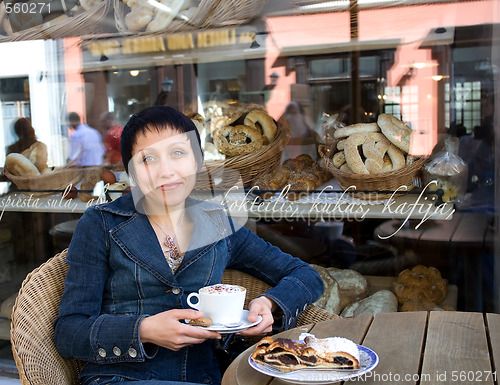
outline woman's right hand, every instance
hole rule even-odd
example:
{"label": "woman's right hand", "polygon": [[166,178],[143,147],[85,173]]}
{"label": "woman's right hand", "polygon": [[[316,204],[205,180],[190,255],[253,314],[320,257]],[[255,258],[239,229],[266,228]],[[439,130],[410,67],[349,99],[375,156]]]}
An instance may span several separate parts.
{"label": "woman's right hand", "polygon": [[171,350],[177,351],[186,346],[203,343],[206,339],[220,339],[221,335],[217,332],[206,330],[202,328],[189,325],[180,322],[180,320],[189,319],[197,319],[203,317],[203,312],[189,309],[173,309],[143,319],[140,325],[140,338],[142,343],[152,343]]}

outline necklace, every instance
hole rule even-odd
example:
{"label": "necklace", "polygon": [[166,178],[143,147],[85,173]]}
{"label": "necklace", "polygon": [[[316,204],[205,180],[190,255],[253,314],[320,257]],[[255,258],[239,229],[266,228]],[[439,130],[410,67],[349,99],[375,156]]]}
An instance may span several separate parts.
{"label": "necklace", "polygon": [[[179,252],[173,237],[166,233],[150,215],[146,215],[160,231],[165,235],[165,239],[163,242],[163,246],[165,246],[165,250],[162,249],[164,256],[172,271],[175,272],[180,265],[182,261],[182,257]],[[179,227],[182,222],[184,218],[184,210],[181,217],[178,222],[177,227]]]}

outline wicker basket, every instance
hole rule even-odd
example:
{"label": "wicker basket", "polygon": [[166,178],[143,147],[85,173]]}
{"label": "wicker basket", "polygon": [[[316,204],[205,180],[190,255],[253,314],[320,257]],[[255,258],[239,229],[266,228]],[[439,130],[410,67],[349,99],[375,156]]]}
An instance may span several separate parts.
{"label": "wicker basket", "polygon": [[[244,308],[248,309],[249,302],[271,288],[269,285],[257,278],[246,273],[236,270],[226,269],[223,274],[222,281],[223,284],[230,284],[242,286],[246,288],[247,292],[245,300]],[[330,319],[334,319],[339,318],[339,316],[331,313],[313,304],[307,307],[299,316],[297,320],[296,326],[300,326],[323,321]]]}
{"label": "wicker basket", "polygon": [[308,6],[312,6],[317,5],[323,3],[329,2],[329,0],[290,0],[290,4],[295,7]]}
{"label": "wicker basket", "polygon": [[204,21],[201,27],[217,27],[230,25],[243,24],[258,16],[259,16],[267,1],[268,0],[254,0],[250,1],[232,0],[221,0],[217,1],[211,1],[210,11],[207,13]]}
{"label": "wicker basket", "polygon": [[0,42],[34,40],[41,40],[61,38],[73,36],[78,36],[109,31],[110,29],[103,21],[111,10],[111,0],[104,0],[87,11],[78,11],[74,13],[70,12],[43,24],[20,31],[11,33],[6,35],[0,35]]}
{"label": "wicker basket", "polygon": [[17,186],[21,190],[28,190],[23,193],[35,197],[42,197],[54,194],[54,190],[63,190],[70,184],[74,185],[81,181],[83,174],[82,168],[67,166],[43,175],[32,177],[27,177],[15,176],[10,173],[7,168],[4,168],[4,175]]}
{"label": "wicker basket", "polygon": [[[362,191],[359,193],[354,193],[351,195],[359,199],[372,200],[387,199],[394,195],[394,196],[402,195],[391,193],[401,188],[406,185],[406,190],[403,188],[403,192],[411,190],[415,187],[415,182],[419,177],[419,173],[428,157],[421,157],[410,164],[404,167],[394,171],[377,174],[367,175],[363,174],[347,173],[341,171],[333,165],[327,146],[321,144],[318,149],[319,154],[324,161],[324,166],[328,171],[332,173],[341,188],[346,190],[351,186],[355,186],[357,191]],[[351,189],[348,191],[355,191]]]}
{"label": "wicker basket", "polygon": [[[244,186],[249,186],[255,177],[276,167],[280,164],[282,151],[288,142],[290,135],[290,127],[286,118],[282,117],[277,121],[278,133],[271,143],[254,152],[244,155],[226,158],[225,160],[205,162],[204,166],[211,178],[220,172],[225,169],[230,169],[237,170],[239,173],[230,173],[227,179],[217,185],[221,188],[228,188],[233,186],[237,183],[240,176]],[[196,188],[199,189],[209,189],[213,188],[212,179],[198,178]],[[203,171],[200,175],[207,175]]]}
{"label": "wicker basket", "polygon": [[[180,32],[195,30],[200,28],[204,28],[222,26],[247,23],[246,22],[259,15],[267,0],[254,0],[250,1],[232,0],[201,0],[201,1],[195,13],[188,22],[175,19],[163,30],[151,33]],[[123,33],[128,33],[130,32],[125,22],[125,16],[131,9],[121,0],[114,0],[114,15],[116,28]]]}

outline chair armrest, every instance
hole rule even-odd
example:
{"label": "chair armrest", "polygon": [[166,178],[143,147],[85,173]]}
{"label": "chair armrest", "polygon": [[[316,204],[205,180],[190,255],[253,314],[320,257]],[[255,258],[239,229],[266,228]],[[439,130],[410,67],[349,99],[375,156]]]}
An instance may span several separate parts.
{"label": "chair armrest", "polygon": [[339,316],[335,314],[329,312],[313,304],[305,309],[298,317],[296,326],[300,326],[326,320],[331,319],[339,318]]}

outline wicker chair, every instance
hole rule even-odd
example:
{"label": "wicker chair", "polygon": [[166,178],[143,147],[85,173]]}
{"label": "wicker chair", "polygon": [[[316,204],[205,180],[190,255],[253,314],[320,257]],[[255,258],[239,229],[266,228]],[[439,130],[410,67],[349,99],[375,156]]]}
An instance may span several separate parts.
{"label": "wicker chair", "polygon": [[[81,366],[79,362],[73,359],[65,359],[60,356],[53,341],[54,333],[53,323],[57,315],[60,301],[64,287],[64,279],[68,268],[65,260],[67,249],[47,261],[28,275],[23,282],[12,311],[11,336],[11,342],[14,359],[19,372],[20,381],[24,385],[75,385],[79,383],[77,376]],[[247,288],[247,306],[249,301],[269,288],[267,284],[247,274],[232,270],[228,270],[224,273],[223,282],[241,285]],[[297,321],[299,325],[305,324],[336,317],[338,317],[318,307],[311,305],[302,314]]]}

